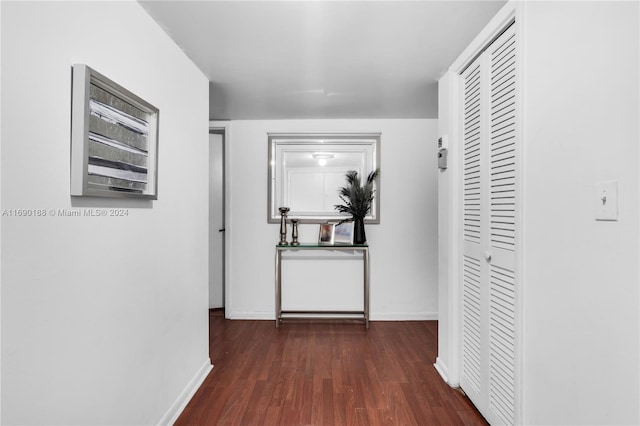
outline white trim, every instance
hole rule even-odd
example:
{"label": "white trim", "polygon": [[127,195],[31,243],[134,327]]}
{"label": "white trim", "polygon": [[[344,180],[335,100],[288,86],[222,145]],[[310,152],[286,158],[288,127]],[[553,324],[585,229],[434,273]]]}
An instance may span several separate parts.
{"label": "white trim", "polygon": [[219,121],[211,120],[209,123],[209,131],[214,130],[224,130],[223,140],[224,160],[224,201],[225,209],[224,213],[225,239],[225,250],[224,267],[225,271],[224,282],[224,306],[225,318],[230,319],[229,313],[232,305],[232,287],[230,278],[231,274],[231,263],[230,259],[232,234],[232,223],[233,219],[231,213],[231,197],[229,197],[230,192],[231,178],[230,168],[231,170],[230,152],[232,148],[231,141],[231,121]]}
{"label": "white trim", "polygon": [[496,37],[500,35],[511,21],[513,21],[521,7],[520,2],[516,1],[509,1],[494,17],[474,39],[470,44],[454,62],[449,69],[455,73],[460,74]]}
{"label": "white trim", "polygon": [[459,288],[460,270],[461,266],[459,261],[462,257],[462,247],[460,243],[460,233],[462,217],[460,213],[460,207],[462,202],[461,185],[462,150],[460,142],[461,138],[460,128],[457,124],[460,120],[460,111],[459,104],[460,94],[457,74],[450,72],[449,83],[449,95],[451,100],[449,106],[450,161],[451,167],[449,209],[450,216],[449,245],[449,298],[448,302],[449,322],[449,355],[450,367],[448,377],[452,386],[458,387],[460,382],[460,361],[461,335],[460,331],[461,293]]}
{"label": "white trim", "polygon": [[[523,17],[523,2],[511,0],[500,10],[454,62],[449,69],[451,73],[450,108],[450,147],[461,147],[460,86],[460,74],[514,19],[519,21],[516,28],[518,40],[518,60],[519,90],[523,87],[522,61],[524,56],[522,46],[524,42],[522,25]],[[463,163],[461,148],[456,152],[450,152],[450,165],[453,170],[451,185],[451,209],[452,215],[451,224],[450,279],[449,285],[450,297],[449,301],[450,319],[451,363],[447,372],[453,386],[459,386],[461,363],[462,336],[460,332],[460,319],[462,312],[462,292],[460,291],[462,267],[460,260],[463,255],[463,248],[460,237],[463,217],[458,213],[462,202],[460,167]],[[521,228],[516,236],[519,240],[516,262],[517,279],[519,288],[516,303],[517,318],[516,323],[517,336],[516,345],[516,385],[515,418],[516,424],[521,424],[523,417],[521,406],[523,400],[522,371],[522,340],[519,331],[523,329],[521,320],[523,316],[521,311],[522,303],[522,246],[522,232]],[[522,89],[519,93],[519,125],[520,145],[519,166],[523,164],[523,155],[524,147],[522,120],[524,104]],[[517,221],[522,225],[522,204],[519,200]],[[521,182],[516,189],[520,191],[520,200],[523,198],[523,186]],[[521,169],[518,173],[518,179],[522,179],[524,173]]]}
{"label": "white trim", "polygon": [[[418,312],[414,313],[398,312],[390,312],[384,313],[371,314],[370,321],[433,321],[438,320],[438,312]],[[227,311],[227,319],[238,320],[266,320],[275,321],[275,312],[241,312]]]}
{"label": "white trim", "polygon": [[180,394],[176,400],[157,424],[162,426],[167,425],[173,425],[195,393],[198,390],[213,367],[209,358],[207,358],[205,362]]}
{"label": "white trim", "polygon": [[[0,365],[2,365],[2,340],[0,337]],[[0,306],[2,306],[2,296],[2,283],[0,278]],[[2,380],[1,367],[0,369],[0,395],[3,395],[2,390]],[[2,398],[0,398],[0,424],[2,417]],[[2,221],[0,221],[0,243],[2,240]],[[2,10],[2,6],[0,3],[0,21],[1,23]],[[2,244],[0,244],[0,259],[2,259],[2,248],[1,250]],[[1,272],[2,268],[2,262],[0,262],[0,277],[3,276]],[[2,67],[0,63],[0,81],[2,81],[1,77],[2,71]],[[2,197],[0,197],[0,212],[2,209]],[[2,122],[1,105],[0,107],[0,123]],[[0,165],[2,164],[1,157],[0,153]],[[1,165],[0,168],[0,177],[2,176],[1,171]],[[1,177],[0,179],[0,189],[1,187]],[[1,123],[0,128],[2,128]],[[1,87],[0,90],[1,93]]]}
{"label": "white trim", "polygon": [[[445,294],[439,301],[442,305],[439,313],[441,321],[439,328],[438,355],[441,359],[440,364],[448,366],[447,371],[448,383],[454,387],[459,386],[458,355],[458,325],[459,321],[457,316],[458,292],[457,284],[458,280],[458,244],[459,198],[458,192],[460,178],[459,173],[461,165],[459,158],[459,130],[453,125],[458,121],[456,108],[458,104],[452,100],[458,99],[457,88],[458,75],[449,70],[438,81],[439,89],[438,94],[441,99],[447,99],[444,109],[439,112],[439,135],[449,135],[449,162],[447,170],[439,174],[439,192],[441,188],[440,183],[445,183],[447,193],[445,198],[439,195],[439,202],[444,203],[438,207],[439,215],[444,211],[444,215],[449,219],[446,228],[439,229],[438,234],[444,244],[439,246],[439,260],[442,255],[448,260],[441,266],[443,270],[439,275],[439,294]],[[446,275],[446,279],[442,279],[441,275]],[[440,101],[439,107],[443,106]]]}
{"label": "white trim", "polygon": [[[226,314],[226,318],[232,320],[264,320],[275,321],[275,310],[272,312],[241,312],[227,310],[225,309]],[[274,325],[275,328],[275,322]]]}
{"label": "white trim", "polygon": [[524,368],[525,356],[524,344],[525,316],[525,291],[526,287],[525,280],[525,229],[523,225],[525,222],[526,168],[525,164],[526,152],[525,121],[527,116],[525,99],[526,93],[525,89],[526,51],[525,47],[526,39],[526,27],[525,18],[527,4],[523,2],[515,7],[515,17],[517,24],[515,31],[517,40],[516,53],[518,59],[516,63],[516,74],[519,78],[516,90],[519,95],[518,104],[518,110],[517,137],[519,141],[519,152],[517,156],[517,166],[519,170],[518,179],[516,183],[516,191],[521,195],[517,198],[516,215],[516,241],[518,248],[515,261],[516,269],[516,281],[518,285],[515,302],[517,308],[515,322],[516,331],[515,342],[516,357],[515,362],[515,406],[514,415],[516,424],[524,424],[525,414]]}
{"label": "white trim", "polygon": [[437,357],[435,363],[433,364],[436,370],[447,384],[451,385],[451,384],[448,377],[448,368],[445,363],[444,363],[440,357]]}
{"label": "white trim", "polygon": [[370,320],[373,321],[429,321],[438,320],[438,312],[417,312],[413,313],[401,312],[387,312],[381,313],[371,314]]}

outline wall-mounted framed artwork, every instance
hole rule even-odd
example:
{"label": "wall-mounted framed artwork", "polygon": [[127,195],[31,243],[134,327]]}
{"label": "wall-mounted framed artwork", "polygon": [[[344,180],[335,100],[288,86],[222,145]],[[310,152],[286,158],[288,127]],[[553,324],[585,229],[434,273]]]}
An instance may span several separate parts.
{"label": "wall-mounted framed artwork", "polygon": [[71,143],[71,196],[84,196],[126,198],[157,199],[158,129],[159,110],[155,107],[116,83],[84,64],[75,64],[72,68],[72,120]]}

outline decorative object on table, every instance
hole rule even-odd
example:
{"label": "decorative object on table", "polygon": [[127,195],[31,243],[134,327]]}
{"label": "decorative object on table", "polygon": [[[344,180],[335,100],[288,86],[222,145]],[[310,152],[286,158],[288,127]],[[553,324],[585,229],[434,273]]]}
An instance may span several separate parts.
{"label": "decorative object on table", "polygon": [[287,214],[291,208],[287,207],[280,207],[279,210],[281,215],[280,234],[280,238],[279,245],[288,245],[288,243],[286,239],[287,231],[286,222],[287,218]]}
{"label": "decorative object on table", "polygon": [[369,173],[365,182],[361,185],[361,180],[356,171],[350,171],[346,173],[347,186],[339,188],[339,196],[344,204],[340,205],[334,205],[335,209],[341,213],[349,214],[354,223],[354,227],[353,244],[362,244],[366,243],[366,236],[364,226],[364,218],[370,212],[375,193],[374,184],[379,174],[379,168]]}
{"label": "decorative object on table", "polygon": [[72,68],[72,112],[71,135],[71,195],[103,197],[157,199],[158,161],[158,124],[159,110],[155,107],[106,77],[84,64],[75,64]]}
{"label": "decorative object on table", "polygon": [[298,238],[298,219],[291,219],[292,227],[292,238],[291,245],[293,246],[297,246],[299,245]]}
{"label": "decorative object on table", "polygon": [[352,221],[346,221],[335,224],[334,229],[334,244],[353,244],[354,222]]}
{"label": "decorative object on table", "polygon": [[326,223],[324,224],[320,224],[319,237],[319,241],[318,239],[319,244],[324,245],[329,245],[334,244],[334,231],[335,223]]}

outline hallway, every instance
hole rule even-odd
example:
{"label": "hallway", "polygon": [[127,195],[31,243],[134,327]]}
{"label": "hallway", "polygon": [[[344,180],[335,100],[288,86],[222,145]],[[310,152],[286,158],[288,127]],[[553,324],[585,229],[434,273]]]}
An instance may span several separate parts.
{"label": "hallway", "polygon": [[487,424],[464,395],[446,385],[433,367],[437,351],[437,321],[373,322],[367,331],[360,322],[286,322],[277,330],[273,321],[232,321],[224,319],[221,311],[212,311],[210,315],[210,356],[215,367],[177,421],[176,425],[215,425],[220,424],[243,425],[454,425],[458,424],[477,425]]}

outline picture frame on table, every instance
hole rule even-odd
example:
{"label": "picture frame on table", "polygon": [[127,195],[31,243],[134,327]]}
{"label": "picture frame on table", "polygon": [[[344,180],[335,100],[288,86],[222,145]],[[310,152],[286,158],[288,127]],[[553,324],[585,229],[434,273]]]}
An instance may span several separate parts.
{"label": "picture frame on table", "polygon": [[345,222],[337,223],[334,227],[334,244],[342,244],[353,245],[354,221],[347,221]]}
{"label": "picture frame on table", "polygon": [[330,245],[334,244],[334,237],[335,223],[325,223],[320,225],[319,232],[319,236],[318,243],[322,245]]}

